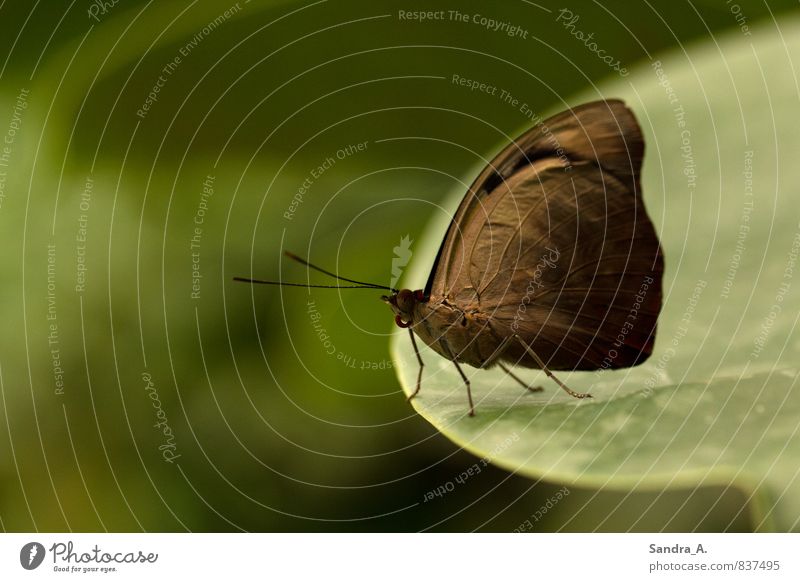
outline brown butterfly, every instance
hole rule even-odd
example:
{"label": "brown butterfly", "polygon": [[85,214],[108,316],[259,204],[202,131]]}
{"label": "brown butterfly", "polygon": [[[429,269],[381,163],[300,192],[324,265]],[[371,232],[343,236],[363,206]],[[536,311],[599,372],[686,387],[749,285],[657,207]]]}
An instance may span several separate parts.
{"label": "brown butterfly", "polygon": [[519,381],[504,363],[543,370],[571,395],[580,399],[589,395],[570,391],[550,370],[588,370],[631,367],[641,363],[651,355],[661,303],[662,255],[656,232],[644,209],[639,182],[644,146],[642,135],[633,113],[619,100],[588,103],[545,120],[508,145],[478,176],[463,199],[443,241],[424,290],[405,289],[383,298],[395,312],[397,325],[408,328],[421,367],[413,397],[420,391],[422,365],[414,333],[436,352],[453,361],[466,384],[471,416],[474,411],[469,382],[458,363],[486,369],[496,364]]}
{"label": "brown butterfly", "polygon": [[639,184],[644,145],[641,131],[632,112],[618,99],[585,104],[551,117],[520,136],[491,161],[470,187],[445,235],[424,290],[399,290],[344,278],[319,268],[291,254],[293,258],[324,273],[363,288],[390,289],[393,294],[381,297],[394,311],[396,324],[408,330],[420,367],[413,398],[420,392],[423,363],[415,338],[415,333],[431,348],[454,363],[467,389],[470,416],[475,415],[470,384],[459,363],[485,369],[496,365],[527,387],[505,364],[541,369],[574,398],[584,398],[590,395],[574,392],[555,377],[551,370],[591,370],[633,367],[645,361],[652,351],[662,299],[663,258],[656,232],[645,211]]}

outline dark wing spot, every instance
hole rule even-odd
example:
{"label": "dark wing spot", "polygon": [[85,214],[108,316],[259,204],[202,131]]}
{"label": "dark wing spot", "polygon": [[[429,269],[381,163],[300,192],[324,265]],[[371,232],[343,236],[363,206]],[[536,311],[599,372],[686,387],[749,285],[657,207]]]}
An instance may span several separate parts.
{"label": "dark wing spot", "polygon": [[504,182],[505,178],[495,171],[480,185],[482,191],[479,195],[491,192],[499,185]]}

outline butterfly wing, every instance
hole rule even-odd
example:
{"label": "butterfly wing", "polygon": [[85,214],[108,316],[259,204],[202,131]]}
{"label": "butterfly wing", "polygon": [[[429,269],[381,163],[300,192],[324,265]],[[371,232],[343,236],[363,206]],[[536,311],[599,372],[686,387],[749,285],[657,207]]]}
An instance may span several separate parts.
{"label": "butterfly wing", "polygon": [[[429,283],[431,296],[445,298],[461,309],[485,319],[487,331],[499,339],[518,333],[552,369],[587,369],[629,367],[643,361],[651,352],[661,300],[662,255],[655,231],[645,211],[639,188],[639,173],[644,149],[641,134],[633,114],[619,101],[603,101],[580,106],[543,122],[504,150],[480,175],[461,204],[441,248],[436,268]],[[521,346],[512,343],[504,358],[518,364],[538,367]]]}

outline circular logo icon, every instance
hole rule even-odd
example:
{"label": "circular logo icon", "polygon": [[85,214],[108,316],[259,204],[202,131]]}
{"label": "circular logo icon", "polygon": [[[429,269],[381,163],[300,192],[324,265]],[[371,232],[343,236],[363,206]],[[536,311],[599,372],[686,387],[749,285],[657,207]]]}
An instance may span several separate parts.
{"label": "circular logo icon", "polygon": [[45,549],[43,545],[37,542],[29,542],[23,546],[20,552],[20,562],[23,568],[27,570],[32,570],[41,565],[45,557]]}

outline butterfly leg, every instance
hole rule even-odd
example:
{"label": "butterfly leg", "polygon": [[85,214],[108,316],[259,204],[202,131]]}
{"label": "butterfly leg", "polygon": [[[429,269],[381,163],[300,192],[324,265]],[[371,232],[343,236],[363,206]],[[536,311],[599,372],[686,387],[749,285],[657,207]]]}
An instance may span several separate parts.
{"label": "butterfly leg", "polygon": [[518,383],[531,392],[540,392],[544,390],[543,387],[539,386],[534,387],[530,386],[521,379],[516,375],[506,366],[500,361],[498,364],[504,372],[518,382]]}
{"label": "butterfly leg", "polygon": [[452,359],[452,361],[456,367],[464,382],[466,386],[469,404],[469,416],[474,416],[474,406],[471,391],[471,387],[469,379],[466,376],[458,363],[456,359]]}
{"label": "butterfly leg", "polygon": [[539,392],[543,391],[543,387],[539,386],[535,387],[531,387],[516,375],[506,366],[502,362],[498,361],[511,343],[515,336],[506,336],[497,348],[483,364],[482,367],[486,368],[490,367],[496,363],[500,366],[503,371],[510,376],[525,388],[532,392]]}
{"label": "butterfly leg", "polygon": [[581,393],[573,391],[569,388],[557,378],[553,374],[537,354],[531,349],[529,345],[524,342],[521,337],[515,334],[514,337],[516,337],[525,349],[534,359],[543,371],[565,391],[572,396],[580,399],[587,398],[591,398],[591,395],[587,393]]}
{"label": "butterfly leg", "polygon": [[414,350],[416,356],[419,363],[419,368],[417,381],[415,390],[412,394],[408,396],[407,400],[411,400],[419,393],[421,386],[421,380],[424,364],[418,349],[414,335],[414,334],[410,326],[408,329],[411,340]]}

